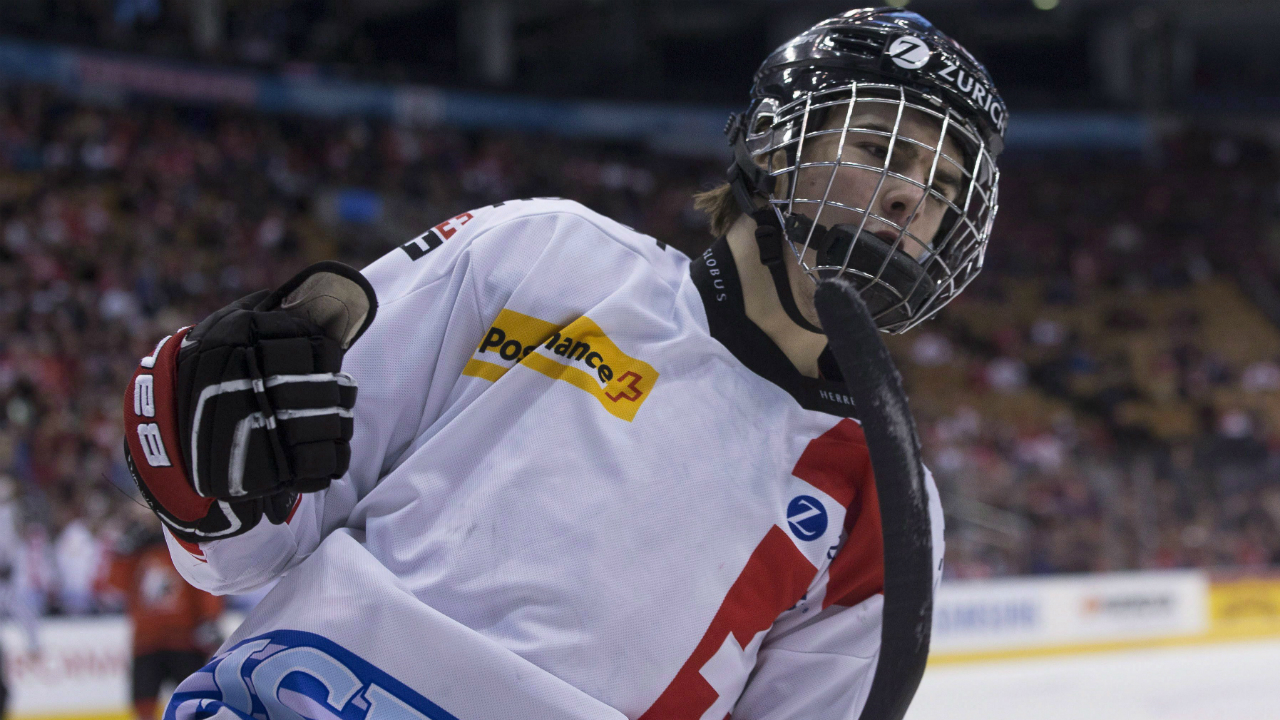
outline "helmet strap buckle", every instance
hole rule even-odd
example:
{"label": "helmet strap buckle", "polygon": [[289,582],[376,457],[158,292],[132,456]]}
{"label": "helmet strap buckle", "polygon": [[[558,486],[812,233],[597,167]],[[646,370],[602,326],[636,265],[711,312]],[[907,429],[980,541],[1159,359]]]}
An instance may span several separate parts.
{"label": "helmet strap buckle", "polygon": [[782,245],[775,219],[771,208],[764,208],[751,215],[757,224],[755,235],[762,264],[769,267],[780,264],[783,260]]}

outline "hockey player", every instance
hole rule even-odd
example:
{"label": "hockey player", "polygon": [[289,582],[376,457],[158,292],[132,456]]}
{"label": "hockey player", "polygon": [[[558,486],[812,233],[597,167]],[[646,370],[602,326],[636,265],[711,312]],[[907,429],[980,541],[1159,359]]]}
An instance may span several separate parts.
{"label": "hockey player", "polygon": [[[128,450],[139,487],[165,523],[174,563],[192,584],[216,593],[242,592],[285,575],[210,664],[178,688],[166,717],[341,717],[745,719],[858,718],[879,653],[883,577],[880,522],[867,447],[813,307],[814,277],[839,274],[852,278],[881,329],[899,333],[926,319],[962,290],[979,270],[993,219],[1005,109],[985,70],[963,49],[913,12],[856,10],[818,24],[770,55],[756,75],[750,107],[727,128],[735,157],[726,186],[699,198],[720,238],[696,261],[570,201],[539,199],[500,203],[449,219],[358,273],[332,263],[313,266],[272,294],[263,290],[164,340],[142,362],[125,398]],[[936,568],[942,563],[941,509],[928,482]]]}
{"label": "hockey player", "polygon": [[167,552],[161,530],[154,517],[135,518],[113,549],[109,572],[104,584],[111,592],[123,595],[132,625],[131,660],[131,695],[135,720],[154,720],[163,685],[171,682],[175,685],[204,665],[221,640],[216,623],[223,610],[222,600],[190,586],[177,575]]}

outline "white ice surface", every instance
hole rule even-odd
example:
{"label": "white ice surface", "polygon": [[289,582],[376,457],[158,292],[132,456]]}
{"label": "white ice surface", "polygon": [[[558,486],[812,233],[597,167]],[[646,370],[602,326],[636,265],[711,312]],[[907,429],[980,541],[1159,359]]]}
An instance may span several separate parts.
{"label": "white ice surface", "polygon": [[930,666],[905,720],[1280,720],[1280,641],[1257,641],[980,663]]}

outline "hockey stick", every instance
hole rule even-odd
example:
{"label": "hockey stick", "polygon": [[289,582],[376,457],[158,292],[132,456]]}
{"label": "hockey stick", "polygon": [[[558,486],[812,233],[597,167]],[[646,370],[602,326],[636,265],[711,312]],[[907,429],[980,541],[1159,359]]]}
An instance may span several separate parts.
{"label": "hockey stick", "polygon": [[881,646],[873,682],[859,720],[902,720],[924,674],[929,648],[933,602],[933,559],[931,525],[918,437],[899,375],[871,317],[855,286],[842,278],[820,280],[814,296],[818,315],[861,422],[875,475],[884,545],[884,595]]}

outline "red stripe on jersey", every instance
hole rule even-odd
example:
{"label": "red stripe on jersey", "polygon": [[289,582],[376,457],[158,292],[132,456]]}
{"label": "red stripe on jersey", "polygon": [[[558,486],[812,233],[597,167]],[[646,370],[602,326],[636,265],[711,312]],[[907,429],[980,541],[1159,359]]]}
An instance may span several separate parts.
{"label": "red stripe on jersey", "polygon": [[745,647],[758,633],[771,627],[777,616],[800,600],[818,571],[799,550],[784,530],[774,525],[756,548],[730,589],[702,639],[665,691],[642,716],[640,720],[697,720],[717,701],[718,694],[701,674],[701,670],[732,633],[740,647]]}
{"label": "red stripe on jersey", "polygon": [[853,606],[884,590],[883,541],[874,473],[861,426],[849,420],[843,420],[831,430],[811,443],[792,473],[823,490],[846,506],[845,526],[846,540],[828,569],[829,579],[823,602],[824,609],[832,605]]}
{"label": "red stripe on jersey", "polygon": [[870,459],[861,427],[853,421],[844,418],[829,430],[808,444],[792,472],[794,476],[807,482],[828,495],[841,505],[847,507],[856,497],[859,489],[872,475]]}
{"label": "red stripe on jersey", "polygon": [[854,606],[884,590],[883,539],[876,487],[872,478],[868,478],[868,482],[848,509],[844,525],[847,535],[846,541],[829,567],[829,582],[823,604],[824,609],[831,605]]}
{"label": "red stripe on jersey", "polygon": [[823,601],[823,608],[836,604],[847,606],[855,605],[883,591],[883,541],[873,469],[861,426],[845,418],[821,436],[810,442],[793,470],[794,475],[826,493],[846,508],[844,527],[847,534],[844,545],[830,565],[828,586]]}

